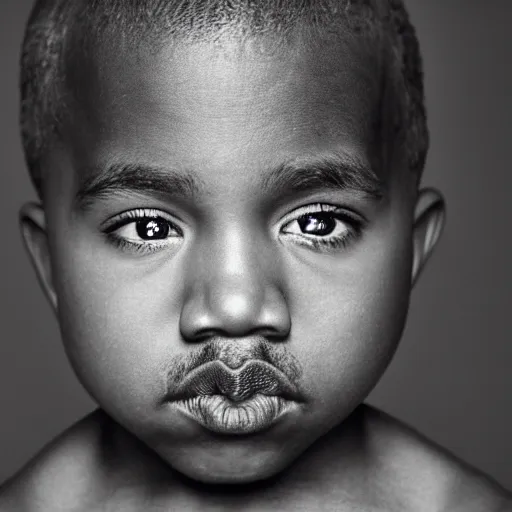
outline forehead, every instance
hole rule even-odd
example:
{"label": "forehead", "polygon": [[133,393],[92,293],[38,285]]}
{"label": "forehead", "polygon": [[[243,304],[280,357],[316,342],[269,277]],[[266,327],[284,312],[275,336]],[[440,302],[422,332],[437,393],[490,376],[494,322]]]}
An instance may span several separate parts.
{"label": "forehead", "polygon": [[98,162],[118,159],[141,160],[164,167],[169,163],[213,175],[216,168],[248,173],[287,159],[333,150],[348,153],[371,166],[378,153],[376,127],[379,121],[380,81],[377,57],[353,40],[309,44],[302,41],[271,50],[234,41],[223,43],[221,47],[213,43],[169,45],[157,53],[115,51],[105,45],[94,59],[75,64],[70,75],[77,100],[73,113],[76,117],[66,135],[76,157],[81,161],[95,158]]}

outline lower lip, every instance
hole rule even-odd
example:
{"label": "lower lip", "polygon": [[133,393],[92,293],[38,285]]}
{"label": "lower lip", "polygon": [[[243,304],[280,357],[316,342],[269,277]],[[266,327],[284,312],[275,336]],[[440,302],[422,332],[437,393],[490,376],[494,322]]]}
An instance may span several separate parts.
{"label": "lower lip", "polygon": [[180,411],[211,431],[224,434],[239,435],[255,433],[266,429],[276,423],[279,419],[293,408],[294,403],[277,396],[270,396],[258,394],[249,399],[242,402],[234,402],[222,395],[210,395],[198,396],[174,403]]}

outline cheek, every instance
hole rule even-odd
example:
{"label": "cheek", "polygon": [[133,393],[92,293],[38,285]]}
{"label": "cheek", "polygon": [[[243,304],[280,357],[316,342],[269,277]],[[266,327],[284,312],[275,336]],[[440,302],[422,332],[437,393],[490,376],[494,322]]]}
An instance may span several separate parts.
{"label": "cheek", "polygon": [[[300,274],[295,281],[295,346],[306,365],[305,371],[311,392],[330,405],[344,405],[348,408],[361,402],[377,382],[393,355],[404,328],[408,308],[411,284],[411,243],[407,236],[378,237],[363,244],[351,254],[332,261],[330,265],[321,271]],[[403,229],[397,233],[407,233]]]}
{"label": "cheek", "polygon": [[166,392],[167,365],[183,348],[180,341],[179,326],[180,297],[182,286],[179,277],[164,268],[156,272],[150,272],[141,265],[139,269],[132,266],[124,268],[122,259],[102,257],[87,245],[77,240],[72,244],[68,244],[59,251],[59,270],[57,284],[59,300],[59,317],[65,348],[74,370],[87,391],[105,408],[130,406],[149,410],[157,405]]}

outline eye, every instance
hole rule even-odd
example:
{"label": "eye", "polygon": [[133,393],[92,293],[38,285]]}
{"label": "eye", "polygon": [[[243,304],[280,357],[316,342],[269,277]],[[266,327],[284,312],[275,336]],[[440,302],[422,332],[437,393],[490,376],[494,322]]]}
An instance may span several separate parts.
{"label": "eye", "polygon": [[121,236],[127,239],[136,239],[137,237],[145,241],[154,240],[161,240],[166,239],[171,231],[171,227],[168,221],[162,218],[144,218],[130,223],[118,229],[117,236]]}
{"label": "eye", "polygon": [[362,228],[362,220],[335,206],[324,204],[314,204],[299,209],[286,216],[281,232],[285,236],[302,245],[308,246],[321,251],[344,247],[353,239],[360,235]]}
{"label": "eye", "polygon": [[131,250],[140,253],[148,253],[155,252],[161,249],[179,241],[183,238],[183,233],[180,228],[169,219],[166,214],[157,210],[147,209],[137,209],[124,212],[109,221],[107,227],[103,230],[107,237],[115,246],[125,250]]}
{"label": "eye", "polygon": [[339,234],[348,231],[346,227],[342,222],[335,218],[332,213],[318,212],[319,213],[314,213],[303,215],[293,222],[286,232],[290,233],[320,236],[326,236],[334,233]]}

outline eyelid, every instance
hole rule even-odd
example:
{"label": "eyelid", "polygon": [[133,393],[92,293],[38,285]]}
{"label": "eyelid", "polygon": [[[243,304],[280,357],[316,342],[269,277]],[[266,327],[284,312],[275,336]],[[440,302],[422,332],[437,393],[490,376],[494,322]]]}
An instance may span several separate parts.
{"label": "eyelid", "polygon": [[[329,254],[338,253],[350,245],[352,241],[359,239],[364,228],[367,223],[366,219],[361,215],[345,208],[326,203],[313,203],[295,209],[284,217],[281,221],[277,236],[284,239],[288,239],[301,246],[319,253]],[[289,225],[299,221],[302,216],[310,214],[314,216],[323,213],[335,218],[337,222],[341,222],[345,227],[344,233],[331,233],[325,236],[319,235],[293,232],[286,229]]]}
{"label": "eyelid", "polygon": [[[102,230],[107,233],[114,231],[132,222],[145,218],[162,218],[167,221],[183,235],[182,228],[176,223],[176,217],[171,215],[164,211],[153,208],[133,208],[119,213],[103,222],[101,225]],[[177,220],[181,222],[179,218]]]}
{"label": "eyelid", "polygon": [[299,218],[304,215],[324,212],[336,214],[342,214],[347,217],[351,218],[355,221],[363,222],[364,219],[359,215],[348,210],[328,203],[314,203],[297,208],[283,217],[280,222],[280,225],[283,226]]}

